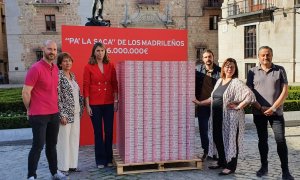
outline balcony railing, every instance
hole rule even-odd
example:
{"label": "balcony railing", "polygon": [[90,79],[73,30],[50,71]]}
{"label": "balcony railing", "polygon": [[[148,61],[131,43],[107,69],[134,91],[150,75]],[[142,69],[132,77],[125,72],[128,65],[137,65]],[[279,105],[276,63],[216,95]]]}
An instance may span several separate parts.
{"label": "balcony railing", "polygon": [[236,1],[233,3],[228,3],[227,6],[228,12],[228,16],[232,16],[241,14],[245,13],[249,13],[258,11],[263,10],[270,9],[274,8],[276,4],[276,0],[239,0],[241,1]]}
{"label": "balcony railing", "polygon": [[70,5],[70,3],[65,1],[66,0],[35,0],[31,3],[24,3],[27,5],[31,4],[36,7],[55,7],[59,9],[61,9],[59,8],[67,5]]}
{"label": "balcony railing", "polygon": [[138,0],[138,4],[151,4],[149,5],[156,4],[160,4],[160,0]]}
{"label": "balcony railing", "polygon": [[208,0],[207,5],[206,3],[206,7],[221,7],[222,5],[222,0]]}
{"label": "balcony railing", "polygon": [[40,3],[49,4],[62,3],[63,3],[63,0],[35,0],[35,3]]}

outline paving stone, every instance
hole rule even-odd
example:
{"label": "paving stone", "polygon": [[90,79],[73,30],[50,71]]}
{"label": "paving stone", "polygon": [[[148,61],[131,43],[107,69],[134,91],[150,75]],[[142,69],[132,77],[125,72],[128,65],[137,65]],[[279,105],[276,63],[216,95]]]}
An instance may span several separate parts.
{"label": "paving stone", "polygon": [[[122,175],[118,176],[116,173],[116,168],[111,168],[97,169],[95,165],[94,152],[94,146],[88,146],[80,147],[79,158],[79,168],[83,171],[78,173],[71,173],[68,179],[72,180],[101,179],[135,180],[187,180],[197,180],[201,179],[210,180],[234,180],[243,180],[247,179],[260,180],[272,180],[281,179],[281,174],[280,161],[277,154],[276,145],[271,129],[269,129],[269,171],[268,175],[261,178],[256,177],[255,173],[260,167],[260,161],[257,143],[257,137],[256,130],[252,128],[245,131],[245,156],[238,159],[238,166],[235,174],[222,177],[217,174],[221,171],[219,170],[209,170],[208,166],[214,162],[210,160],[205,161],[203,165],[203,170],[178,171],[162,172],[149,173],[126,175]],[[1,179],[9,180],[26,179],[27,171],[27,160],[29,151],[32,146],[28,143],[17,144],[11,143],[9,145],[5,144],[0,144],[0,165]],[[295,127],[286,127],[286,136],[289,152],[289,162],[290,170],[296,180],[300,180],[300,126]],[[42,151],[37,171],[38,179],[44,180],[49,180],[51,177],[48,166],[47,160],[45,156],[45,150]],[[196,128],[196,151],[200,156],[202,153],[198,128]]]}

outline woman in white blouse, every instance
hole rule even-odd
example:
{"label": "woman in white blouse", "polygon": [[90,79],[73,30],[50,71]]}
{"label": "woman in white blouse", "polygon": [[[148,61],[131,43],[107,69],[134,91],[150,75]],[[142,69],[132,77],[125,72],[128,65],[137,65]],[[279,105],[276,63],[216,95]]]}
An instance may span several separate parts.
{"label": "woman in white blouse", "polygon": [[77,169],[78,165],[79,137],[80,137],[80,118],[82,114],[83,110],[83,99],[80,94],[80,90],[74,74],[71,71],[73,60],[69,53],[64,52],[58,55],[57,64],[60,70],[59,73],[58,94],[59,100],[60,126],[58,137],[57,147],[57,151],[58,169],[66,175],[69,175],[69,172],[75,172],[80,171]]}

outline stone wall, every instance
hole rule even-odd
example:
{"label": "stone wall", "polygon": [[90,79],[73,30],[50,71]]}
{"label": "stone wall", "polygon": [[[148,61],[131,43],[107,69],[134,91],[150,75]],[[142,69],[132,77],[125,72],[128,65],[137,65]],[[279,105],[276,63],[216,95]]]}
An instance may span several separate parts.
{"label": "stone wall", "polygon": [[[47,39],[52,39],[58,42],[59,50],[61,47],[61,25],[83,25],[87,22],[87,18],[92,17],[92,6],[93,0],[67,0],[63,1],[63,5],[55,6],[41,6],[34,4],[34,0],[10,0],[6,2],[9,12],[7,18],[7,25],[10,32],[8,30],[9,64],[9,77],[11,83],[22,83],[26,72],[31,65],[36,61],[36,51],[40,49],[43,41]],[[218,59],[218,35],[217,30],[209,30],[209,15],[219,15],[219,10],[204,10],[204,0],[161,0],[155,13],[163,20],[156,26],[154,23],[153,27],[160,28],[188,29],[188,60],[195,61],[196,57],[196,48],[199,44],[204,45],[208,48],[212,49],[215,53],[216,59]],[[124,24],[126,8],[128,17],[133,19],[135,14],[139,13],[139,8],[136,0],[127,0],[123,1],[117,0],[104,0],[103,18],[111,21],[111,27],[116,27],[123,28]],[[45,17],[48,14],[55,14],[56,20],[56,32],[46,32]],[[143,24],[138,24],[133,27],[143,27]],[[166,22],[168,16],[170,21]]]}

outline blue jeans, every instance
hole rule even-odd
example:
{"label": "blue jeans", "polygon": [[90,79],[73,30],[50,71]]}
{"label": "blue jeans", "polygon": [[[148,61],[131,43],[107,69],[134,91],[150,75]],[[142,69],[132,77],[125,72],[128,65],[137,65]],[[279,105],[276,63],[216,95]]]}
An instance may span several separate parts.
{"label": "blue jeans", "polygon": [[209,141],[208,136],[208,123],[210,115],[210,106],[200,106],[198,107],[197,108],[197,113],[199,128],[200,135],[202,148],[207,155],[208,152]]}
{"label": "blue jeans", "polygon": [[32,176],[37,177],[36,172],[40,155],[46,141],[46,156],[49,164],[49,168],[52,175],[53,175],[58,172],[57,171],[57,154],[56,147],[59,128],[59,115],[60,114],[56,113],[55,114],[45,115],[35,115],[29,116],[29,122],[32,127],[33,139],[31,150],[30,150],[28,158],[28,178]]}
{"label": "blue jeans", "polygon": [[[114,109],[114,104],[108,104],[106,105],[90,105],[93,114],[91,117],[92,122],[94,130],[95,151],[96,165],[107,165],[108,163],[112,163],[113,154],[112,150],[113,132]],[[103,138],[103,134],[105,138],[104,140]],[[104,135],[103,132],[103,128],[104,130]],[[103,127],[104,124],[104,129]]]}
{"label": "blue jeans", "polygon": [[284,117],[282,116],[270,116],[258,115],[254,115],[254,122],[256,126],[259,142],[258,141],[258,146],[260,154],[261,159],[261,163],[263,167],[267,167],[268,165],[268,150],[269,152],[268,143],[268,131],[267,127],[268,123],[269,122],[271,126],[274,133],[276,144],[277,142],[277,152],[280,158],[282,171],[288,171],[288,151],[286,143],[285,134],[285,124]]}

